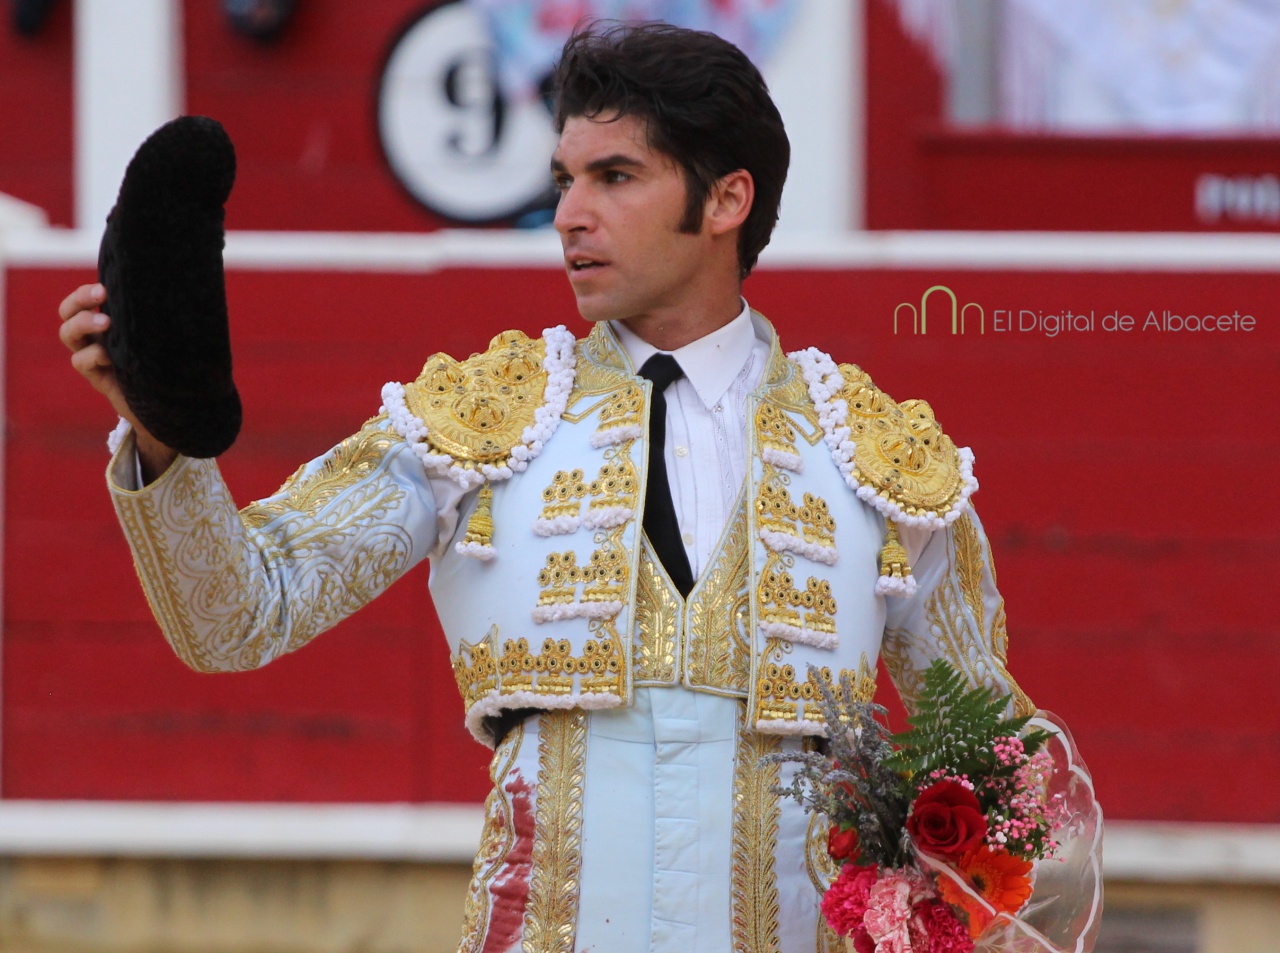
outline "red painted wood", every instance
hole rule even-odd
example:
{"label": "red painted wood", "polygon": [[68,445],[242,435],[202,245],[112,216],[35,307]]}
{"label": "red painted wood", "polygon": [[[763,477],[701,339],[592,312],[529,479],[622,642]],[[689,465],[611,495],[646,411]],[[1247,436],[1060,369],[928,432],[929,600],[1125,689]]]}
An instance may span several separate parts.
{"label": "red painted wood", "polygon": [[[1277,770],[1280,709],[1269,701],[1280,674],[1280,600],[1270,582],[1280,569],[1279,441],[1269,420],[1280,399],[1280,318],[1269,275],[852,270],[840,272],[764,272],[747,282],[750,300],[777,321],[787,345],[815,344],[865,366],[891,395],[927,397],[949,433],[977,450],[978,510],[989,531],[1009,616],[1012,671],[1035,700],[1068,720],[1093,770],[1110,817],[1280,822],[1280,799],[1265,782]],[[461,729],[461,707],[426,592],[425,566],[398,584],[377,604],[304,649],[256,673],[210,677],[189,672],[175,659],[150,620],[101,482],[110,414],[74,377],[54,336],[53,307],[85,274],[26,268],[9,274],[6,290],[8,356],[2,782],[6,796],[260,800],[477,800],[485,789],[484,753]],[[432,349],[465,356],[508,325],[532,332],[559,321],[581,330],[562,276],[553,270],[453,270],[429,275],[232,272],[229,278],[237,372],[247,407],[245,434],[223,460],[230,486],[241,501],[270,492],[305,458],[323,450],[376,412],[382,382],[412,377]],[[939,281],[985,309],[1107,311],[1249,312],[1258,320],[1255,332],[1220,335],[1079,333],[953,335],[933,311],[928,335],[892,334],[893,309]]]}

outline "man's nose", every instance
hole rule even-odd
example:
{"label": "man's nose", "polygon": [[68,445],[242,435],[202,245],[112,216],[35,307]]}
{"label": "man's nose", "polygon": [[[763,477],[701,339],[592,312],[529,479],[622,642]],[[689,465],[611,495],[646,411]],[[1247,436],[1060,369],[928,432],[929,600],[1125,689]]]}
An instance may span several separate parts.
{"label": "man's nose", "polygon": [[585,187],[576,182],[561,190],[554,218],[554,226],[562,234],[567,234],[572,231],[590,229],[593,219]]}

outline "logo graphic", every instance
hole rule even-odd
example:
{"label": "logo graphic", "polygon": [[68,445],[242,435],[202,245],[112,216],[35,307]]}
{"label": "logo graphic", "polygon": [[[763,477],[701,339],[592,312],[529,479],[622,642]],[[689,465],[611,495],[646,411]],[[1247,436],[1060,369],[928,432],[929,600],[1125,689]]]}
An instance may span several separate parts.
{"label": "logo graphic", "polygon": [[965,319],[969,309],[976,309],[979,321],[979,334],[985,334],[985,312],[981,305],[975,302],[969,302],[960,307],[955,292],[947,286],[939,284],[930,287],[922,294],[919,310],[910,302],[902,302],[894,309],[894,334],[899,333],[898,325],[899,315],[903,308],[910,309],[912,317],[912,333],[923,335],[927,334],[927,309],[930,297],[935,292],[942,292],[950,302],[951,330],[952,335],[965,333]]}

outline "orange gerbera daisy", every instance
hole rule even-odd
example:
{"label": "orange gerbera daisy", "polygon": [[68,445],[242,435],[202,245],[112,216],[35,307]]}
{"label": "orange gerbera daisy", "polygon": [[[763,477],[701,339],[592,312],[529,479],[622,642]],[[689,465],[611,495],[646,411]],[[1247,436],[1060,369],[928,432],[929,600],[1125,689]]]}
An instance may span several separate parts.
{"label": "orange gerbera daisy", "polygon": [[[998,913],[1014,913],[1025,904],[1032,890],[1029,874],[1033,866],[1031,862],[1014,857],[1005,851],[983,845],[963,853],[958,865],[963,878],[976,894]],[[994,917],[986,907],[979,903],[952,878],[944,876],[940,880],[941,895],[946,902],[963,910],[968,916],[970,935],[976,940]]]}

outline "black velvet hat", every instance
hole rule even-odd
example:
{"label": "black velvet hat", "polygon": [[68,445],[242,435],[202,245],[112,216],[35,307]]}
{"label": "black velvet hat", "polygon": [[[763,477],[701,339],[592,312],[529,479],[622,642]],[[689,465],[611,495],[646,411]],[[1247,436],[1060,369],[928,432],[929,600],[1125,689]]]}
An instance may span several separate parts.
{"label": "black velvet hat", "polygon": [[185,116],[163,125],[142,144],[127,167],[116,204],[108,217],[99,252],[99,277],[108,295],[102,310],[112,317],[104,342],[127,402],[141,424],[161,442],[189,457],[216,457],[232,445],[241,426],[241,404],[233,379],[223,266],[224,208],[235,178],[235,152],[229,137],[219,122],[206,117]]}

